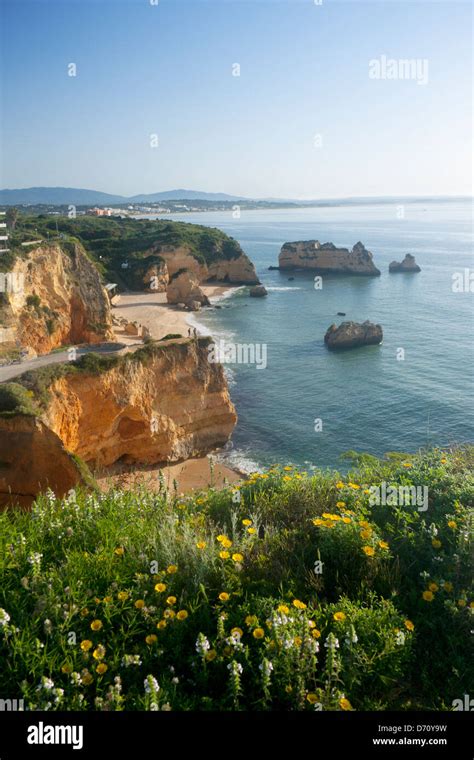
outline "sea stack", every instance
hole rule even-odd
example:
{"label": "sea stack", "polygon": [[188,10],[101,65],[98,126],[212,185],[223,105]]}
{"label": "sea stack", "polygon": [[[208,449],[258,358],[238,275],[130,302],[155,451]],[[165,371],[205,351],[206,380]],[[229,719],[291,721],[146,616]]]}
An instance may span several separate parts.
{"label": "sea stack", "polygon": [[383,339],[383,331],[381,325],[372,323],[368,320],[363,323],[358,323],[350,321],[344,322],[337,326],[333,324],[329,327],[324,337],[324,341],[328,349],[333,350],[345,350],[367,345],[371,345],[380,344]]}
{"label": "sea stack", "polygon": [[317,240],[287,242],[282,246],[279,256],[279,270],[287,270],[307,269],[320,274],[330,273],[337,274],[348,274],[364,276],[380,276],[380,271],[373,262],[373,254],[360,242],[356,243],[350,252],[348,248],[338,248],[332,242],[321,243]]}
{"label": "sea stack", "polygon": [[411,272],[415,273],[421,271],[421,268],[416,264],[415,257],[411,254],[407,253],[405,257],[402,262],[398,262],[394,261],[390,263],[389,268],[389,272],[393,273],[402,272]]}
{"label": "sea stack", "polygon": [[266,289],[263,285],[257,285],[250,288],[249,295],[252,297],[263,297],[268,295],[268,293]]}

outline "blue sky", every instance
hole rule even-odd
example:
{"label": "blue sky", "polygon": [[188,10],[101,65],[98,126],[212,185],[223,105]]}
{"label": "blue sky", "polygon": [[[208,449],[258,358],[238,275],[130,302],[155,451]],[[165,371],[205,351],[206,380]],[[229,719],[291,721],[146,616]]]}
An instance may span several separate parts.
{"label": "blue sky", "polygon": [[[1,187],[54,186],[84,187],[128,195],[180,187],[253,196],[317,198],[365,195],[448,195],[471,194],[472,92],[471,3],[458,0],[417,2],[324,0],[320,6],[312,0],[160,0],[157,6],[146,0],[63,0],[3,1]],[[369,79],[369,61],[384,56],[395,59],[428,59],[428,84],[418,84],[416,80]],[[68,76],[68,63],[76,63],[77,77]],[[158,134],[159,147],[150,147],[150,134]],[[234,63],[240,64],[240,77],[231,75]]]}

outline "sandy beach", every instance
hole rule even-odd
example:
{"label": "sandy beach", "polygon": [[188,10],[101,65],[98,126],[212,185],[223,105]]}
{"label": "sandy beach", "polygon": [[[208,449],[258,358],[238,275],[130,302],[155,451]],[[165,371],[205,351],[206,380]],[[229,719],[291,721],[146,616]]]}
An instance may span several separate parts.
{"label": "sandy beach", "polygon": [[[149,329],[152,338],[160,339],[169,334],[180,334],[184,337],[187,337],[191,322],[190,318],[193,313],[185,311],[167,303],[165,292],[157,293],[142,293],[123,293],[113,299],[113,316],[117,319],[123,318],[131,322],[137,322]],[[231,288],[224,286],[201,285],[202,290],[212,303]],[[141,341],[137,338],[124,335],[123,328],[115,327],[116,338],[127,345],[135,345]]]}
{"label": "sandy beach", "polygon": [[[243,478],[240,473],[220,463],[211,454],[164,466],[129,466],[118,464],[108,469],[106,473],[96,474],[97,481],[104,490],[113,487],[128,489],[140,484],[145,485],[151,490],[159,490],[159,478],[160,472],[167,487],[173,489],[176,480],[178,494],[206,488],[210,485],[220,489],[227,483],[237,482]],[[159,339],[169,334],[180,334],[187,337],[191,322],[190,318],[194,313],[184,311],[166,302],[166,293],[142,293],[123,293],[114,299],[112,312],[116,321],[122,318],[130,322],[136,322],[148,329],[152,338]],[[212,303],[232,288],[220,285],[201,285],[202,289]],[[122,327],[116,325],[114,329],[116,340],[130,347],[143,344],[141,338],[125,335]]]}

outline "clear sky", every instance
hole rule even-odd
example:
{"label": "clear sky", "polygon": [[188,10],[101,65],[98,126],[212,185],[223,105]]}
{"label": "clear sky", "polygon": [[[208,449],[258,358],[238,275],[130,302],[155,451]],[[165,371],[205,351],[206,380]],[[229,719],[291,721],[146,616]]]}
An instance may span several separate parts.
{"label": "clear sky", "polygon": [[[472,193],[472,6],[470,1],[323,0],[320,6],[313,0],[160,0],[155,6],[148,0],[2,0],[2,90],[1,187],[61,186],[89,188],[127,195],[180,188],[229,193],[254,197],[319,198],[370,195],[451,195]],[[369,61],[382,58],[428,60],[428,80],[369,78]],[[76,63],[77,76],[67,76],[69,63]],[[150,147],[151,134],[158,134],[158,148]],[[240,64],[240,76],[232,76],[235,63]]]}

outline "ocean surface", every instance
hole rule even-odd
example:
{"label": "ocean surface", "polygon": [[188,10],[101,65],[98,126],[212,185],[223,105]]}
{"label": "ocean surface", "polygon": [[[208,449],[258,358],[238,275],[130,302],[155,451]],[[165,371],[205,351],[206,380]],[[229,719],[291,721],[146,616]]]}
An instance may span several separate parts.
{"label": "ocean surface", "polygon": [[[202,330],[234,343],[267,345],[267,365],[264,370],[250,364],[227,365],[231,394],[240,416],[227,457],[231,463],[247,469],[267,466],[275,462],[346,469],[339,456],[349,449],[381,455],[389,451],[414,452],[423,447],[474,441],[474,292],[453,292],[453,275],[470,270],[474,277],[472,206],[468,201],[407,203],[402,210],[395,204],[289,210],[242,211],[240,219],[234,219],[231,212],[197,213],[171,216],[176,219],[217,227],[236,238],[255,264],[259,277],[269,292],[267,298],[251,299],[246,289],[236,290],[219,302],[221,309],[206,310],[196,316]],[[268,266],[278,264],[279,249],[285,241],[315,239],[350,248],[359,240],[367,246],[382,273],[381,277],[324,276],[322,290],[314,289],[314,274],[269,272]],[[384,332],[383,345],[330,354],[322,341],[329,325],[345,320],[380,322]],[[414,254],[422,270],[419,274],[388,274],[388,265],[393,259],[401,260],[407,252]]]}

